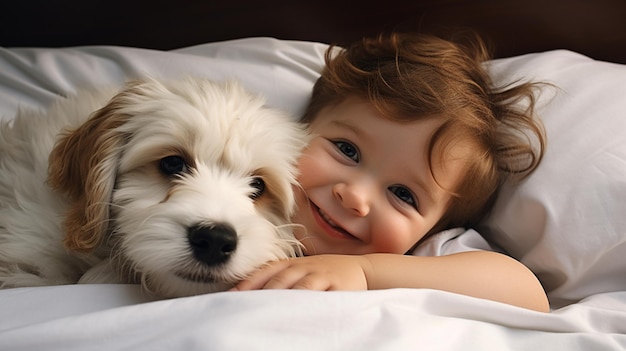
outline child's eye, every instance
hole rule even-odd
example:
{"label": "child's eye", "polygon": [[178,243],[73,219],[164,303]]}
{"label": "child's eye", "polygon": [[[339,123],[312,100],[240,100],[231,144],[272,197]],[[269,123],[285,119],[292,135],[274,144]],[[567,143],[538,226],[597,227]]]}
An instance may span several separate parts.
{"label": "child's eye", "polygon": [[417,209],[418,205],[418,203],[415,197],[412,192],[408,189],[402,186],[392,186],[388,188],[393,194],[395,196],[402,201]]}
{"label": "child's eye", "polygon": [[357,147],[352,144],[348,142],[342,141],[333,141],[333,142],[338,149],[339,151],[352,160],[356,162],[359,162],[359,152]]}

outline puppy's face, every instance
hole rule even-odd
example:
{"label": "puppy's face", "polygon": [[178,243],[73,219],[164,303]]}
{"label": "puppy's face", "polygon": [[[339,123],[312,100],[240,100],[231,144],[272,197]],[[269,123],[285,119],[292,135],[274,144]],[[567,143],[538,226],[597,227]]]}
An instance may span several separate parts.
{"label": "puppy's face", "polygon": [[117,120],[100,131],[103,146],[94,152],[114,155],[99,161],[97,167],[115,167],[114,180],[110,200],[109,224],[105,238],[99,238],[113,247],[114,259],[119,259],[128,274],[137,275],[147,289],[161,296],[184,296],[227,289],[257,267],[268,261],[294,256],[298,247],[288,223],[294,204],[292,188],[295,183],[295,162],[307,140],[303,130],[283,114],[263,107],[263,101],[246,93],[236,84],[219,85],[205,81],[189,80],[164,84],[152,81],[131,86],[98,112],[102,119]]}

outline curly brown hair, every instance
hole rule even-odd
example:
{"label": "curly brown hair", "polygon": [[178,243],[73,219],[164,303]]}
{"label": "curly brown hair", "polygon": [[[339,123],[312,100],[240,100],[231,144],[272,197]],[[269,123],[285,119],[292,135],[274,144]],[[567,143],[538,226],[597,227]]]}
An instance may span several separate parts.
{"label": "curly brown hair", "polygon": [[325,59],[326,66],[314,87],[311,100],[301,120],[306,123],[311,123],[323,108],[338,104],[352,96],[367,99],[385,118],[402,123],[429,118],[438,118],[443,121],[430,140],[427,158],[432,173],[434,159],[443,157],[455,145],[468,145],[472,150],[466,154],[465,175],[453,189],[446,189],[453,195],[445,214],[428,234],[456,226],[474,227],[492,207],[500,185],[511,176],[522,179],[532,172],[539,164],[544,154],[546,139],[542,124],[533,117],[537,89],[541,83],[516,82],[499,87],[494,86],[484,64],[491,58],[483,40],[476,34],[450,40],[424,34],[391,33],[364,39],[344,48],[331,45],[326,52]]}

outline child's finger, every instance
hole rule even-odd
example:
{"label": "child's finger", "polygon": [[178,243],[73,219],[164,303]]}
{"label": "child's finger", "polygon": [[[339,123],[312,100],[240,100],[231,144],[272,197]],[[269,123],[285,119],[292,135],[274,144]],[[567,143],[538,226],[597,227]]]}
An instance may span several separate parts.
{"label": "child's finger", "polygon": [[277,272],[267,281],[263,287],[263,289],[285,289],[302,288],[302,282],[306,282],[309,277],[309,271],[305,269],[301,266],[295,266],[289,263],[283,267],[283,269]]}
{"label": "child's finger", "polygon": [[287,265],[286,261],[278,261],[276,262],[272,262],[262,267],[244,280],[240,281],[236,286],[230,289],[230,291],[238,291],[253,290],[262,289],[276,274],[284,269]]}
{"label": "child's finger", "polygon": [[316,274],[310,274],[300,278],[300,279],[291,286],[292,289],[312,290],[321,291],[325,291],[332,290],[330,282],[325,276]]}

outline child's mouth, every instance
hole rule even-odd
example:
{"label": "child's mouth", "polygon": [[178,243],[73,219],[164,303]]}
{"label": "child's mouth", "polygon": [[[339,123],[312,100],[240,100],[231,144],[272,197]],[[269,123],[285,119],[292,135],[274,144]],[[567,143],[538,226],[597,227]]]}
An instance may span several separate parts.
{"label": "child's mouth", "polygon": [[337,224],[333,222],[331,218],[327,216],[325,212],[318,207],[318,211],[321,217],[330,225],[336,229],[341,229]]}
{"label": "child's mouth", "polygon": [[352,239],[359,239],[351,234],[336,223],[320,208],[316,205],[312,203],[314,208],[314,212],[319,216],[317,216],[322,225],[322,228],[331,235],[335,237],[345,238]]}

